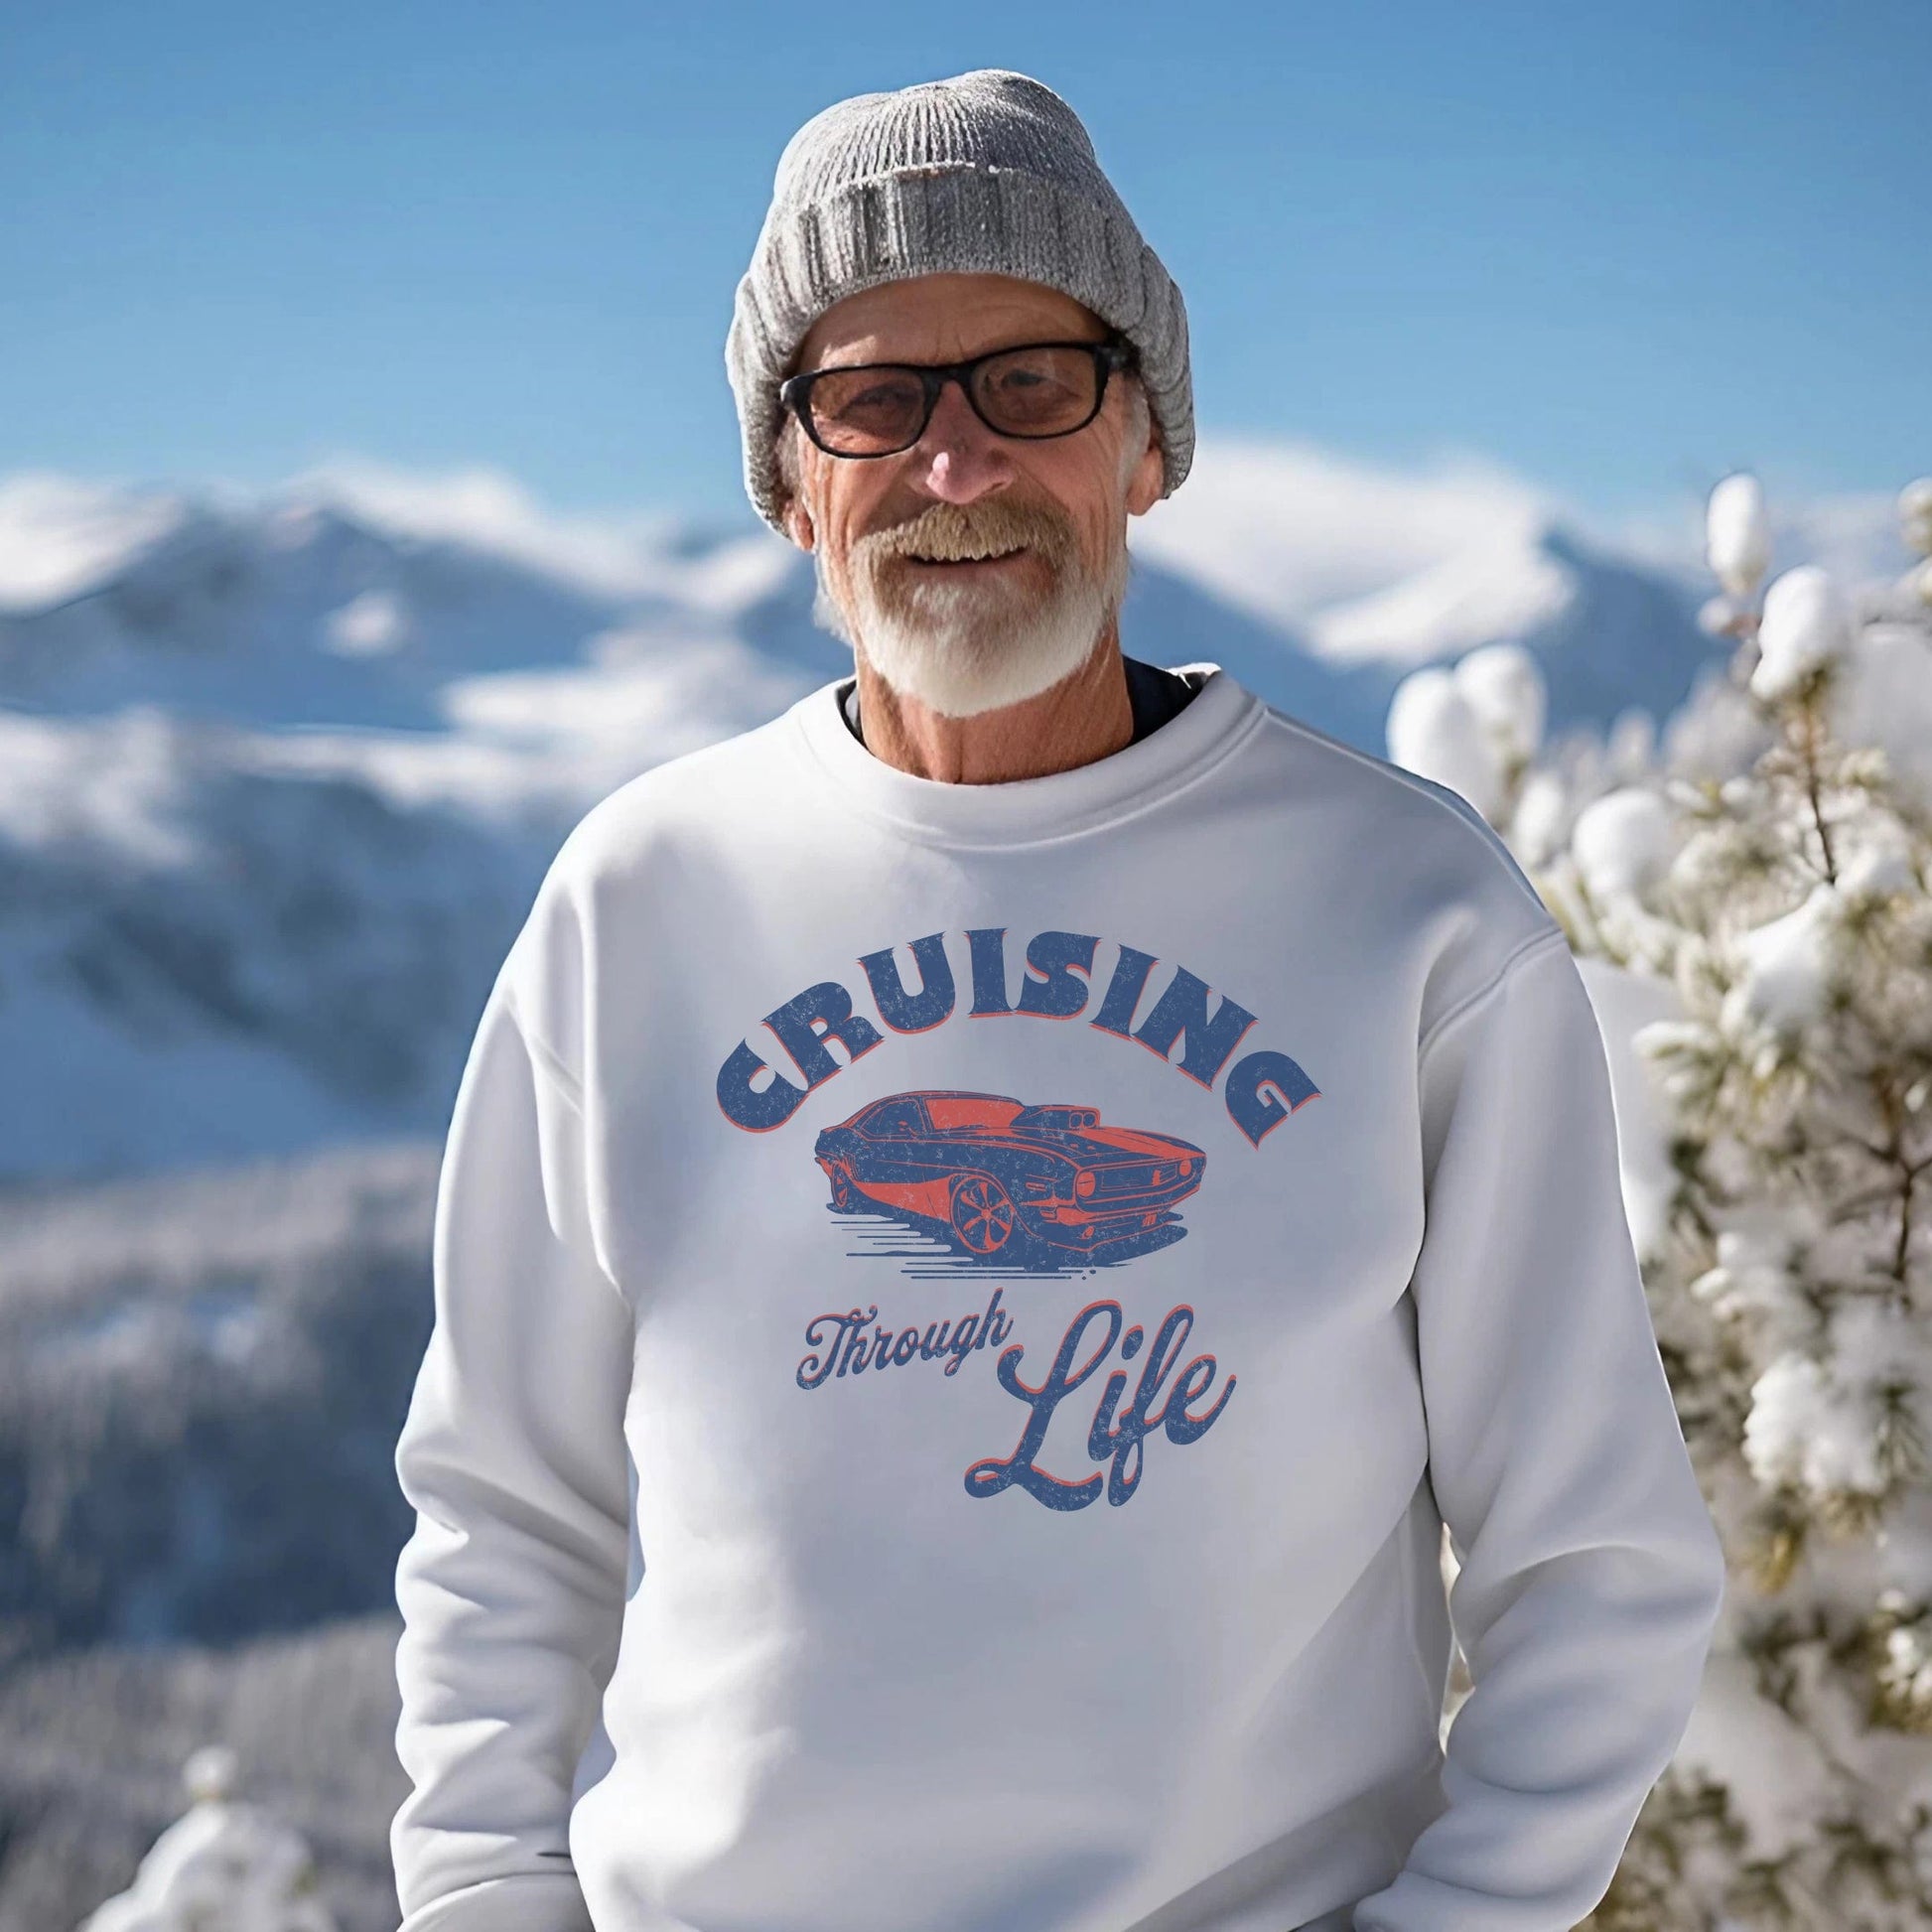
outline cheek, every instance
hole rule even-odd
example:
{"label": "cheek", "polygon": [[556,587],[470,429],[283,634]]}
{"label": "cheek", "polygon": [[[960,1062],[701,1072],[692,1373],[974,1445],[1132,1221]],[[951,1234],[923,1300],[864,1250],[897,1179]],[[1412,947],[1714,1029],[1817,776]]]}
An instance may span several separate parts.
{"label": "cheek", "polygon": [[1123,493],[1111,459],[1102,469],[1084,471],[1077,480],[1070,480],[1061,498],[1078,530],[1091,562],[1100,559],[1117,539],[1124,522]]}
{"label": "cheek", "polygon": [[[890,485],[891,478],[879,476],[880,464],[840,464],[817,479],[817,526],[821,541],[842,561],[855,538],[874,526],[876,507]],[[836,460],[822,459],[830,465]]]}
{"label": "cheek", "polygon": [[1075,439],[1062,450],[1040,453],[1045,459],[1035,474],[1040,488],[1058,502],[1089,542],[1110,536],[1124,514],[1124,447],[1118,434],[1104,433],[1102,424],[1095,424],[1091,443],[1075,448],[1086,439]]}

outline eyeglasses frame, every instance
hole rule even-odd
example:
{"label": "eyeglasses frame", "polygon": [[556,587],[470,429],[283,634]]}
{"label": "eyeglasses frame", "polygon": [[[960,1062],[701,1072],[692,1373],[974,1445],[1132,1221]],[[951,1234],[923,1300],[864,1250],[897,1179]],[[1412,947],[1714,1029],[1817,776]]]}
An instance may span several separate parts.
{"label": "eyeglasses frame", "polygon": [[[797,373],[781,381],[776,392],[781,406],[795,415],[808,439],[825,454],[846,461],[867,461],[899,455],[914,447],[925,434],[945,383],[956,380],[975,415],[990,431],[1010,441],[1054,441],[1089,427],[1103,409],[1110,377],[1137,364],[1135,350],[1117,332],[1100,340],[1035,342],[1007,345],[957,363],[923,364],[893,361],[827,367]],[[1066,429],[1032,435],[1003,430],[988,420],[973,393],[970,375],[986,362],[1020,351],[1046,348],[1081,348],[1095,357],[1098,375],[1093,409],[1081,422]],[[833,449],[821,440],[814,427],[809,406],[810,389],[820,376],[859,373],[887,369],[903,370],[919,376],[924,392],[924,408],[916,430],[906,443],[889,451],[851,452]]]}

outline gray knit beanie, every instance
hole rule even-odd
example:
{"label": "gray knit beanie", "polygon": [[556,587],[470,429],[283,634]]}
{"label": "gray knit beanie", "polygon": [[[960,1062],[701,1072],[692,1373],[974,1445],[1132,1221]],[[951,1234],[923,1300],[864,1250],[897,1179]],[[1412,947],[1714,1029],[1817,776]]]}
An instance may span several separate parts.
{"label": "gray knit beanie", "polygon": [[828,107],[799,128],[779,157],[772,197],[750,267],[738,287],[725,357],[740,419],[747,489],[763,518],[782,531],[783,492],[773,446],[782,413],[775,393],[814,319],[847,295],[887,282],[936,272],[999,273],[1041,284],[1079,302],[1133,343],[1164,454],[1164,496],[1177,487],[1188,472],[1194,443],[1186,317],[1180,293],[1101,171],[1085,128],[1067,104],[1044,84],[1012,70],[983,69],[895,91],[861,94]]}

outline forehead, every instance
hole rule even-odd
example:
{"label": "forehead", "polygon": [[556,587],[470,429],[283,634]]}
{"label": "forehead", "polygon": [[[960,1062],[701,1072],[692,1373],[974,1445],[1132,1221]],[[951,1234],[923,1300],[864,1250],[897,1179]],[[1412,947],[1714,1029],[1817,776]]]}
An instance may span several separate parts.
{"label": "forehead", "polygon": [[795,364],[798,370],[876,360],[934,361],[964,359],[985,350],[1032,341],[1099,340],[1108,333],[1101,319],[1074,299],[1043,285],[1002,275],[944,273],[893,281],[846,297],[818,317],[802,341]]}

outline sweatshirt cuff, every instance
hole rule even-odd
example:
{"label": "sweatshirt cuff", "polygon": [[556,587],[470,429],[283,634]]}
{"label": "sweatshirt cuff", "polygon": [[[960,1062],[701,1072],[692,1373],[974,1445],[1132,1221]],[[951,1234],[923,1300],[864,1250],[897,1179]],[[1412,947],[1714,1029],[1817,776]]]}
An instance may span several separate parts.
{"label": "sweatshirt cuff", "polygon": [[398,1932],[596,1932],[579,1883],[573,1872],[555,1874],[522,1874],[488,1879],[426,1902],[404,1918]]}

